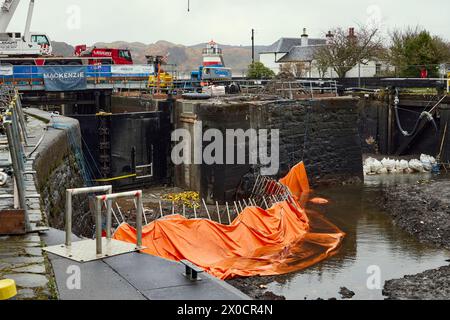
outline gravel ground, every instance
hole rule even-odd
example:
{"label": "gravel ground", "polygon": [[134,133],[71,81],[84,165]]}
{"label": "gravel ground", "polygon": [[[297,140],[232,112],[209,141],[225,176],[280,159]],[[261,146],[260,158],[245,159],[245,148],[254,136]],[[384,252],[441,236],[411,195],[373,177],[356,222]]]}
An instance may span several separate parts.
{"label": "gravel ground", "polygon": [[402,279],[387,281],[383,290],[383,294],[393,300],[446,300],[450,299],[450,265],[436,270],[432,270],[416,275],[410,276],[406,276]]}
{"label": "gravel ground", "polygon": [[432,181],[430,182],[419,182],[415,185],[400,185],[393,187],[387,188],[384,193],[382,204],[385,210],[391,214],[396,224],[403,229],[412,235],[418,238],[421,242],[430,243],[450,250],[450,197],[448,197],[450,190],[450,181]]}
{"label": "gravel ground", "polygon": [[[450,181],[433,181],[429,182],[419,182],[415,185],[403,185],[387,188],[384,193],[381,205],[391,214],[396,224],[421,241],[427,243],[450,250],[450,199],[448,195],[450,191]],[[400,279],[391,280],[386,282],[383,293],[388,299],[403,300],[419,299],[424,300],[445,300],[450,299],[450,265],[434,270],[430,270],[417,275],[410,275]]]}

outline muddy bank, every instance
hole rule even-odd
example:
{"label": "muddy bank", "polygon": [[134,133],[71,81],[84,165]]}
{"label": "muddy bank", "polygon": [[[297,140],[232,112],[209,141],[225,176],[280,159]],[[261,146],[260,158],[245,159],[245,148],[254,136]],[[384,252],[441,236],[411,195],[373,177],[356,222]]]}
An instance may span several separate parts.
{"label": "muddy bank", "polygon": [[450,296],[450,266],[446,266],[435,270],[431,270],[417,275],[410,276],[406,276],[402,279],[387,281],[383,290],[383,294],[392,300],[448,300]]}
{"label": "muddy bank", "polygon": [[[396,224],[421,241],[439,247],[450,249],[450,200],[447,195],[450,190],[450,181],[419,181],[414,185],[400,185],[386,189],[383,195],[382,204],[386,211],[391,214]],[[426,300],[447,300],[450,296],[450,265],[437,269],[431,270],[415,275],[408,275],[401,279],[390,280],[385,283],[383,294],[392,300],[409,300],[413,299]]]}
{"label": "muddy bank", "polygon": [[256,300],[287,300],[284,296],[277,295],[272,292],[267,291],[267,285],[275,281],[282,281],[287,276],[269,276],[267,277],[262,277],[240,278],[227,280],[227,284],[228,283],[246,294],[252,298]]}
{"label": "muddy bank", "polygon": [[450,249],[450,198],[447,196],[450,191],[450,181],[419,181],[415,184],[411,185],[400,185],[389,187],[384,190],[381,205],[393,218],[395,224],[417,238],[422,242],[429,243],[443,248]]}
{"label": "muddy bank", "polygon": [[[263,277],[241,278],[230,280],[226,282],[235,287],[246,294],[252,298],[256,300],[287,300],[285,296],[274,293],[268,289],[268,284],[275,282],[280,283],[286,283],[293,278],[292,277],[292,274],[273,276]],[[340,297],[340,299],[352,299],[355,294],[354,292],[345,287],[341,287],[340,292],[336,292],[336,297]],[[339,298],[331,298],[327,300],[336,300]],[[304,297],[304,300],[308,300],[308,297]],[[316,300],[323,300],[325,299],[319,298]]]}

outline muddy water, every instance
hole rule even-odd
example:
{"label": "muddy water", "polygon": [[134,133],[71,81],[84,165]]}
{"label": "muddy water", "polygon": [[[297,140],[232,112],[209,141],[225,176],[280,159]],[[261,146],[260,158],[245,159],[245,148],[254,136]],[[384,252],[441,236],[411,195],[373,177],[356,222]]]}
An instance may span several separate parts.
{"label": "muddy water", "polygon": [[[364,186],[350,186],[324,189],[315,191],[319,195],[328,199],[332,202],[321,210],[329,219],[347,233],[345,242],[337,255],[313,267],[269,284],[268,289],[276,294],[284,296],[288,299],[321,299],[340,298],[339,292],[341,287],[346,287],[356,293],[354,299],[384,299],[381,288],[367,288],[367,282],[369,277],[368,268],[372,266],[378,267],[381,272],[381,287],[383,287],[386,280],[394,279],[447,265],[446,260],[450,258],[450,252],[419,243],[416,239],[407,234],[394,225],[389,215],[378,207],[376,201],[381,188],[392,183],[415,183],[419,180],[431,179],[431,176],[406,175],[402,176],[368,177]],[[406,206],[415,204],[404,203]]]}

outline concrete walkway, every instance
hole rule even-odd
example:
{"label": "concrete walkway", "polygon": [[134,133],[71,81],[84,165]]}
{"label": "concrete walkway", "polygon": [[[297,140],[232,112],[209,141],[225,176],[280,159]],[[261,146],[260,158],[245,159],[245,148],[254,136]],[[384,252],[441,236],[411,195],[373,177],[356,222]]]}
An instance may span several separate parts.
{"label": "concrete walkway", "polygon": [[[11,279],[15,280],[18,290],[17,300],[37,299],[46,300],[55,298],[55,293],[52,284],[52,278],[41,249],[42,245],[41,239],[38,232],[34,232],[23,236],[0,236],[0,279]],[[25,180],[28,212],[32,228],[41,227],[46,225],[45,217],[42,213],[34,176],[26,175]],[[28,118],[27,129],[30,136],[29,141],[31,145],[35,145],[43,134],[46,127],[45,123],[37,119]],[[13,184],[10,178],[5,186],[0,187],[0,209],[14,209]],[[9,152],[7,145],[0,146],[0,164],[11,163]],[[33,167],[34,157],[31,157],[26,163],[25,167],[27,171],[32,171]],[[33,147],[24,147],[27,154],[33,150]]]}
{"label": "concrete walkway", "polygon": [[[82,264],[50,254],[49,259],[53,267],[59,299],[64,300],[246,300],[251,299],[235,288],[205,273],[201,275],[202,281],[192,283],[183,276],[184,266],[179,263],[140,253],[132,253],[101,260]],[[64,232],[52,229],[41,237],[48,246],[58,245],[64,243]],[[73,277],[79,270],[81,289],[70,289]],[[80,239],[75,238],[74,242]]]}

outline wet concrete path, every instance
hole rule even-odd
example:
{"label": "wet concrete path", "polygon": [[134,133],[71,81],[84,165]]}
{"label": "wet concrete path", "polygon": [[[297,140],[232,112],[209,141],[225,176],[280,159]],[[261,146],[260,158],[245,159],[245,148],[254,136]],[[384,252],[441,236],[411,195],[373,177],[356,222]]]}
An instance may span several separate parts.
{"label": "wet concrete path", "polygon": [[[57,288],[60,300],[245,300],[249,298],[238,290],[224,282],[217,279],[205,273],[201,275],[202,281],[192,283],[183,276],[184,266],[179,263],[140,253],[132,253],[101,260],[82,264],[50,254],[49,256],[55,275]],[[53,229],[44,235],[43,239],[48,246],[56,245],[64,243],[64,233]],[[81,288],[74,288],[72,275],[76,275],[79,270]]]}

